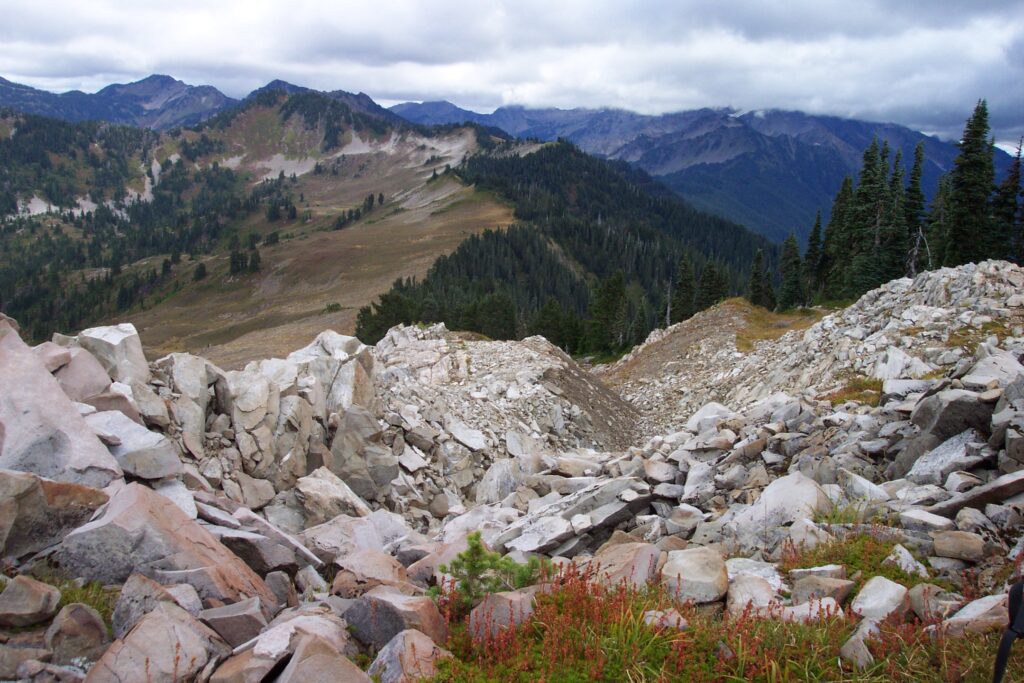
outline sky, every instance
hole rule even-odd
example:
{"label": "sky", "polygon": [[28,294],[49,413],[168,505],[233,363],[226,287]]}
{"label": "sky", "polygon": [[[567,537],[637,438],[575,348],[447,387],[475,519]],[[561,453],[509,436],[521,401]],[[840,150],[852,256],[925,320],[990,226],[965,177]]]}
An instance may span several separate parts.
{"label": "sky", "polygon": [[110,83],[134,81],[153,73],[166,73],[193,85],[209,84],[236,98],[276,78],[319,89],[365,92],[382,104],[447,99],[464,108],[487,113],[502,105],[621,108],[651,114],[705,107],[774,108],[898,123],[948,139],[957,139],[978,98],[987,98],[994,135],[1000,147],[1011,148],[1024,133],[1024,3],[1020,0],[710,0],[514,0],[403,0],[341,1],[184,0],[152,2],[130,0],[5,0],[0,28],[0,77],[52,91],[95,91]]}

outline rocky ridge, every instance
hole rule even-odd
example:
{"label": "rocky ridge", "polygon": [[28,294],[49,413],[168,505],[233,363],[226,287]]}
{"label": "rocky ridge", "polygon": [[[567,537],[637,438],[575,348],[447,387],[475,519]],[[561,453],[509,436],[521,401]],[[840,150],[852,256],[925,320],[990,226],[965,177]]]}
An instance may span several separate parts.
{"label": "rocky ridge", "polygon": [[[0,680],[258,680],[274,670],[281,682],[342,670],[353,680],[370,680],[350,661],[362,653],[375,659],[369,671],[389,681],[429,675],[444,651],[448,625],[425,590],[443,578],[439,568],[466,547],[466,534],[479,530],[487,546],[521,560],[536,554],[589,567],[607,584],[661,581],[678,600],[792,620],[812,621],[845,604],[864,620],[841,654],[852,666],[867,664],[873,625],[895,614],[941,614],[940,627],[953,634],[1005,624],[1005,580],[1024,551],[1024,332],[1020,325],[1024,271],[1005,263],[989,262],[893,282],[799,334],[764,343],[742,358],[726,347],[684,359],[667,378],[624,385],[626,402],[540,337],[512,343],[472,340],[438,327],[395,327],[375,348],[329,331],[286,358],[262,360],[228,373],[196,355],[172,354],[149,364],[131,324],[90,329],[30,348],[19,339],[14,321],[0,317],[0,549],[9,581],[0,596]],[[779,569],[788,552],[860,534],[876,534],[896,544],[888,561],[923,580],[989,593],[973,602],[931,583],[909,589],[878,575],[855,592],[843,566]],[[81,603],[60,606],[60,590],[38,580],[54,573],[119,587],[110,640],[103,619]],[[507,625],[528,616],[536,589],[490,595],[479,608]],[[853,372],[883,380],[877,404],[820,399]],[[681,386],[692,390],[662,411],[674,426],[655,434],[635,430],[657,424],[654,406]],[[620,371],[660,342],[656,335],[615,369]],[[980,341],[972,350],[949,345],[950,335]],[[652,623],[682,627],[677,615],[659,614]]]}

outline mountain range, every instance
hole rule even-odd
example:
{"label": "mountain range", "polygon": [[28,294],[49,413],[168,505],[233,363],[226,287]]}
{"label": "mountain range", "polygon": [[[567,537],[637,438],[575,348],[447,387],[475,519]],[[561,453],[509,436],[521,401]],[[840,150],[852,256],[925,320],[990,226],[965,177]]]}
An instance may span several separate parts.
{"label": "mountain range", "polygon": [[[780,110],[743,111],[707,108],[655,116],[614,109],[529,109],[519,106],[500,107],[489,115],[462,109],[447,101],[397,104],[390,109],[412,122],[423,124],[470,122],[495,127],[515,136],[543,140],[567,139],[593,155],[630,162],[651,174],[699,208],[730,218],[778,242],[793,232],[803,241],[809,233],[817,211],[822,209],[824,218],[844,177],[859,172],[863,151],[875,136],[901,152],[907,166],[917,143],[924,142],[925,162],[922,183],[930,199],[941,175],[950,169],[959,151],[956,145],[895,124],[869,122]],[[1009,154],[996,150],[997,169],[1004,172],[1010,161]]]}
{"label": "mountain range", "polygon": [[[792,232],[805,241],[819,209],[827,221],[830,205],[844,177],[859,172],[862,152],[875,136],[886,141],[908,161],[917,143],[924,142],[926,160],[922,181],[926,196],[932,197],[940,176],[949,170],[959,150],[955,144],[894,124],[878,123],[780,110],[745,111],[707,108],[653,116],[618,109],[532,109],[519,106],[502,107],[487,115],[473,112],[446,101],[398,104],[386,110],[366,94],[338,90],[319,93],[342,103],[354,111],[394,123],[403,120],[422,125],[473,123],[496,128],[514,136],[549,141],[566,138],[587,152],[608,159],[625,161],[646,171],[698,208],[725,217],[779,242]],[[78,91],[56,94],[0,79],[0,106],[70,121],[100,120],[160,130],[193,125],[270,90],[301,93],[313,90],[276,79],[239,101],[210,86],[192,86],[165,75],[153,75],[137,82],[111,85],[93,94]],[[996,166],[1001,174],[1009,166],[1010,156],[997,149]]]}

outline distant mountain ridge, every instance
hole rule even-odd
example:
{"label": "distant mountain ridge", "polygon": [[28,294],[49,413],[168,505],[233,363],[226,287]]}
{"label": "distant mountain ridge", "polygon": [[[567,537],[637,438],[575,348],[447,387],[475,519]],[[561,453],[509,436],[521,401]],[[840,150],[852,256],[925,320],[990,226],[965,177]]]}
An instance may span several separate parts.
{"label": "distant mountain ridge", "polygon": [[[731,109],[701,109],[653,116],[617,109],[530,109],[519,106],[502,107],[487,115],[469,111],[446,101],[396,104],[390,110],[413,122],[427,125],[468,121],[501,129],[515,136],[542,140],[567,139],[591,154],[629,162],[649,172],[698,207],[738,222],[778,242],[793,232],[802,240],[806,239],[819,208],[827,212],[844,177],[859,171],[862,153],[874,137],[888,141],[892,149],[901,151],[906,167],[918,142],[925,143],[924,187],[929,198],[959,152],[957,146],[899,125],[775,110],[743,112]],[[1006,170],[1010,156],[997,149],[997,169]]]}
{"label": "distant mountain ridge", "polygon": [[195,124],[239,102],[211,86],[193,86],[165,75],[152,75],[139,81],[126,84],[112,84],[93,94],[74,91],[57,94],[18,84],[0,77],[0,107],[8,107],[16,110],[75,122],[91,120],[99,120],[159,130],[165,130],[179,126]]}

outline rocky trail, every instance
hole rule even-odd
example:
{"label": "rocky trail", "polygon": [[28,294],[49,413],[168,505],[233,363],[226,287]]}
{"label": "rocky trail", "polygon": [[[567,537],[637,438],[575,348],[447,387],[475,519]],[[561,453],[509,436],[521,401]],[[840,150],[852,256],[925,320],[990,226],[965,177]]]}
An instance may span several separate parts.
{"label": "rocky trail", "polygon": [[[952,636],[1001,628],[1007,620],[1006,589],[1024,554],[1024,269],[1002,262],[985,262],[893,281],[804,329],[740,346],[745,312],[729,302],[660,332],[615,365],[589,373],[539,336],[512,343],[469,339],[439,326],[394,328],[374,348],[328,330],[303,349],[227,372],[199,356],[176,353],[149,362],[132,325],[93,328],[30,348],[19,338],[16,322],[0,316],[0,552],[7,581],[0,596],[0,681],[201,681],[414,680],[432,675],[447,652],[449,623],[427,591],[447,577],[441,568],[467,547],[467,534],[478,530],[486,546],[522,562],[538,554],[561,566],[588,567],[604,585],[659,583],[678,601],[728,613],[811,623],[844,608],[861,622],[836,655],[851,672],[872,665],[871,643],[882,621],[918,618]],[[885,539],[896,574],[864,576],[843,565],[800,565],[797,554],[866,535]],[[533,611],[535,587],[489,595],[470,615],[470,627],[485,609],[497,628],[519,623]],[[109,597],[109,615],[75,599],[89,588]],[[661,616],[659,628],[688,628],[684,620]]]}

